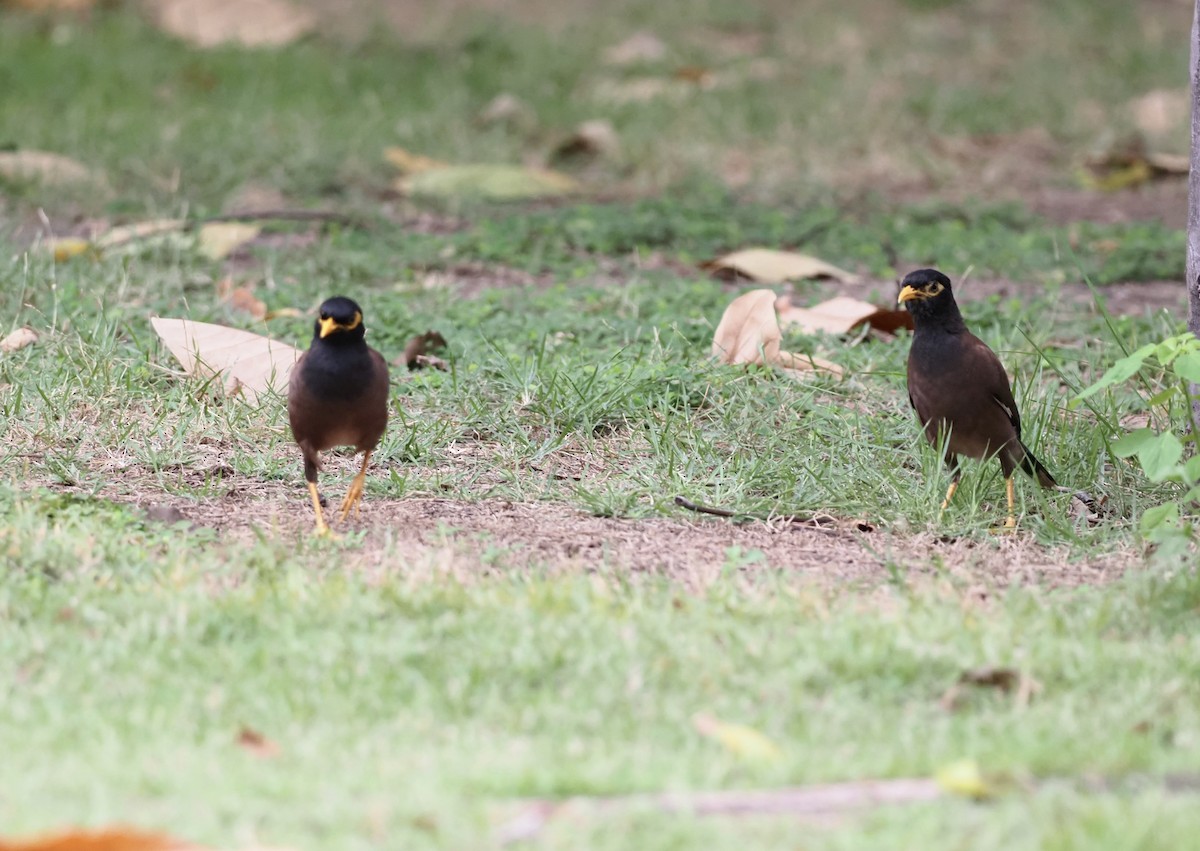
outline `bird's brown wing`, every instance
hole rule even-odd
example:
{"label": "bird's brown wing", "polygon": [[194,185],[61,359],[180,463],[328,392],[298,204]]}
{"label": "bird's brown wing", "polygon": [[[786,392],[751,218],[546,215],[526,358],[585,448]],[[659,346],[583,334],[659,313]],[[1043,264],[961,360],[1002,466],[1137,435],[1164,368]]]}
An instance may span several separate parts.
{"label": "bird's brown wing", "polygon": [[1002,410],[1012,425],[1018,439],[1021,437],[1021,421],[1019,411],[1011,390],[1011,385],[1007,374],[997,355],[981,340],[969,333],[966,336],[965,358],[969,360],[969,369],[979,382],[982,388],[988,392],[993,400]]}

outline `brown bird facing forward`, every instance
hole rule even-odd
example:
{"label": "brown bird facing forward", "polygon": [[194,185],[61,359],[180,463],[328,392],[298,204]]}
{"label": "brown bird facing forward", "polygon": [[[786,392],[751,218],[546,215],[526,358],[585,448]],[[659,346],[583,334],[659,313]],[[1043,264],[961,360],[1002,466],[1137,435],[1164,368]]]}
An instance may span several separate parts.
{"label": "brown bird facing forward", "polygon": [[1055,478],[1021,441],[1021,421],[1006,372],[995,353],[968,330],[954,298],[949,278],[935,269],[921,269],[904,277],[898,299],[912,315],[915,331],[907,365],[907,382],[910,401],[923,425],[926,438],[936,446],[943,439],[945,458],[953,476],[942,505],[944,511],[957,488],[960,477],[959,454],[977,459],[998,458],[1005,478],[1008,513],[1006,527],[1015,527],[1013,473],[1018,466],[1045,488],[1056,488]]}
{"label": "brown bird facing forward", "polygon": [[305,477],[316,516],[316,535],[326,535],[330,532],[324,518],[317,487],[321,451],[337,446],[348,445],[363,453],[362,465],[340,507],[340,520],[344,521],[360,499],[370,458],[385,431],[388,415],[388,370],[384,358],[366,344],[362,310],[352,299],[338,296],[328,299],[321,304],[310,347],[295,364],[289,380],[288,411],[291,430],[303,456]]}

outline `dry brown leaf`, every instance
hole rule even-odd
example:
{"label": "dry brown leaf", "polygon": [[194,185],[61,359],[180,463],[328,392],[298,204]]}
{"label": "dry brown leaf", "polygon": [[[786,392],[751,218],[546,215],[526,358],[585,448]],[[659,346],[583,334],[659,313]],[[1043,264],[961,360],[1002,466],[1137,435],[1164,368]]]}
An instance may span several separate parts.
{"label": "dry brown leaf", "polygon": [[169,34],[203,48],[233,43],[248,47],[268,47],[288,44],[316,29],[316,17],[311,11],[283,0],[151,0],[150,7],[159,27]]}
{"label": "dry brown leaf", "polygon": [[401,358],[402,362],[410,371],[427,366],[442,369],[446,368],[446,363],[439,358],[430,356],[430,352],[444,349],[448,343],[438,331],[428,330],[423,334],[415,335],[408,340]]}
{"label": "dry brown leaf", "polygon": [[603,56],[605,64],[616,66],[626,66],[634,64],[655,62],[665,58],[667,51],[665,43],[650,31],[637,31],[621,42],[606,49]]}
{"label": "dry brown leaf", "polygon": [[198,233],[198,251],[213,260],[222,260],[241,245],[256,238],[262,231],[261,225],[247,222],[213,222],[202,225]]}
{"label": "dry brown leaf", "polygon": [[772,290],[760,289],[747,292],[733,300],[726,309],[715,332],[711,353],[723,363],[771,364],[782,367],[795,377],[799,373],[823,370],[840,376],[844,371],[837,364],[815,357],[782,351],[780,347],[782,337],[775,309],[776,296]]}
{"label": "dry brown leaf", "polygon": [[783,296],[777,300],[776,308],[781,327],[794,327],[806,333],[824,332],[838,334],[845,333],[863,323],[890,335],[900,328],[914,329],[912,319],[908,311],[881,308],[861,300],[840,296],[824,301],[810,308],[802,308],[791,305],[789,297]]}
{"label": "dry brown leaf", "polygon": [[404,174],[409,175],[447,167],[448,163],[421,155],[412,153],[397,146],[393,146],[384,149],[384,159],[390,164]]}
{"label": "dry brown leaf", "polygon": [[529,105],[510,93],[501,93],[495,97],[481,110],[476,119],[479,124],[485,126],[500,124],[515,126],[519,128],[531,128],[536,125],[537,121],[535,112]]}
{"label": "dry brown leaf", "polygon": [[302,351],[282,342],[249,332],[224,326],[181,319],[155,317],[151,319],[152,327],[189,375],[207,376],[220,373],[226,382],[237,381],[248,400],[254,401],[260,393],[272,390],[285,394],[290,372]]}
{"label": "dry brown leaf", "polygon": [[6,352],[13,352],[24,348],[37,342],[39,338],[36,332],[27,327],[22,327],[16,329],[0,340],[0,351]]}
{"label": "dry brown leaf", "polygon": [[233,310],[244,313],[256,319],[262,320],[266,319],[268,312],[265,303],[256,297],[254,293],[248,286],[234,286],[232,278],[226,277],[217,282],[216,288],[218,297]]}
{"label": "dry brown leaf", "polygon": [[278,755],[280,751],[279,745],[268,739],[261,733],[249,727],[243,727],[239,732],[237,738],[238,745],[254,756],[261,758],[270,758]]}
{"label": "dry brown leaf", "polygon": [[973,688],[992,688],[1007,693],[1015,692],[1015,703],[1020,708],[1027,706],[1032,696],[1041,690],[1041,685],[1029,675],[1015,668],[993,666],[989,665],[963,671],[956,682],[939,698],[939,704],[945,711],[954,711],[959,708],[968,689]]}
{"label": "dry brown leaf", "polygon": [[101,178],[86,166],[76,160],[56,153],[34,150],[19,150],[15,151],[0,151],[0,178],[22,182],[39,182],[47,185],[60,186],[76,183],[100,182]]}
{"label": "dry brown leaf", "polygon": [[21,841],[0,839],[0,851],[201,851],[200,847],[171,837],[165,834],[148,832],[124,827],[89,831],[70,831],[48,834]]}
{"label": "dry brown leaf", "polygon": [[138,222],[127,225],[112,228],[96,238],[93,242],[94,247],[101,250],[114,248],[130,242],[158,235],[182,231],[186,223],[183,219],[158,219]]}
{"label": "dry brown leaf", "polygon": [[614,156],[619,152],[620,146],[619,138],[611,122],[603,119],[598,119],[583,122],[565,139],[557,145],[551,154],[551,160],[557,160]]}
{"label": "dry brown leaf", "polygon": [[1117,191],[1138,186],[1151,180],[1186,175],[1191,170],[1188,156],[1148,151],[1144,138],[1135,137],[1123,141],[1104,152],[1086,160],[1079,178],[1086,187],[1106,191]]}
{"label": "dry brown leaf", "polygon": [[793,252],[763,248],[748,248],[731,253],[702,265],[702,267],[722,277],[740,277],[764,283],[777,283],[812,278],[829,278],[845,283],[855,283],[859,280],[858,276],[811,256]]}

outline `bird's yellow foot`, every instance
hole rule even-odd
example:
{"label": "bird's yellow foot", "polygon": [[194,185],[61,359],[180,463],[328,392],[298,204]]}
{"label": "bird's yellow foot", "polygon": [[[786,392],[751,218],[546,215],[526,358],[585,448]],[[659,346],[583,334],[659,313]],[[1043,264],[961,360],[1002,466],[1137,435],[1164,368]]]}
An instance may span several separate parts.
{"label": "bird's yellow foot", "polygon": [[353,481],[340,507],[340,520],[345,521],[353,507],[357,512],[358,505],[362,495],[364,479],[364,475],[358,474]]}
{"label": "bird's yellow foot", "polygon": [[315,483],[309,482],[308,487],[314,510],[316,521],[313,536],[335,540],[340,537],[331,532],[324,518],[321,502],[321,498],[319,494]]}
{"label": "bird's yellow foot", "polygon": [[344,523],[353,507],[357,513],[358,504],[361,499],[371,452],[367,451],[364,455],[360,471],[354,479],[340,507],[340,519]]}

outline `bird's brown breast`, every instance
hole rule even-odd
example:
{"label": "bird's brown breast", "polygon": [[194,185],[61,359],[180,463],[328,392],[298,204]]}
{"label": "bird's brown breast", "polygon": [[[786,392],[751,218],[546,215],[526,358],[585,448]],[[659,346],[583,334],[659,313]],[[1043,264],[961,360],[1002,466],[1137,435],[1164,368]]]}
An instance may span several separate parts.
{"label": "bird's brown breast", "polygon": [[1016,442],[1019,437],[1016,426],[1001,403],[1012,398],[1007,377],[996,355],[973,335],[944,333],[918,334],[914,338],[907,369],[909,395],[928,439],[936,444],[942,431],[948,435],[947,448],[949,452],[975,458],[987,457]]}
{"label": "bird's brown breast", "polygon": [[315,451],[321,451],[335,446],[348,445],[362,451],[375,448],[386,429],[388,413],[388,379],[386,363],[378,352],[363,346],[365,353],[336,352],[333,358],[311,349],[297,363],[290,379],[288,409],[290,426],[297,444]]}

